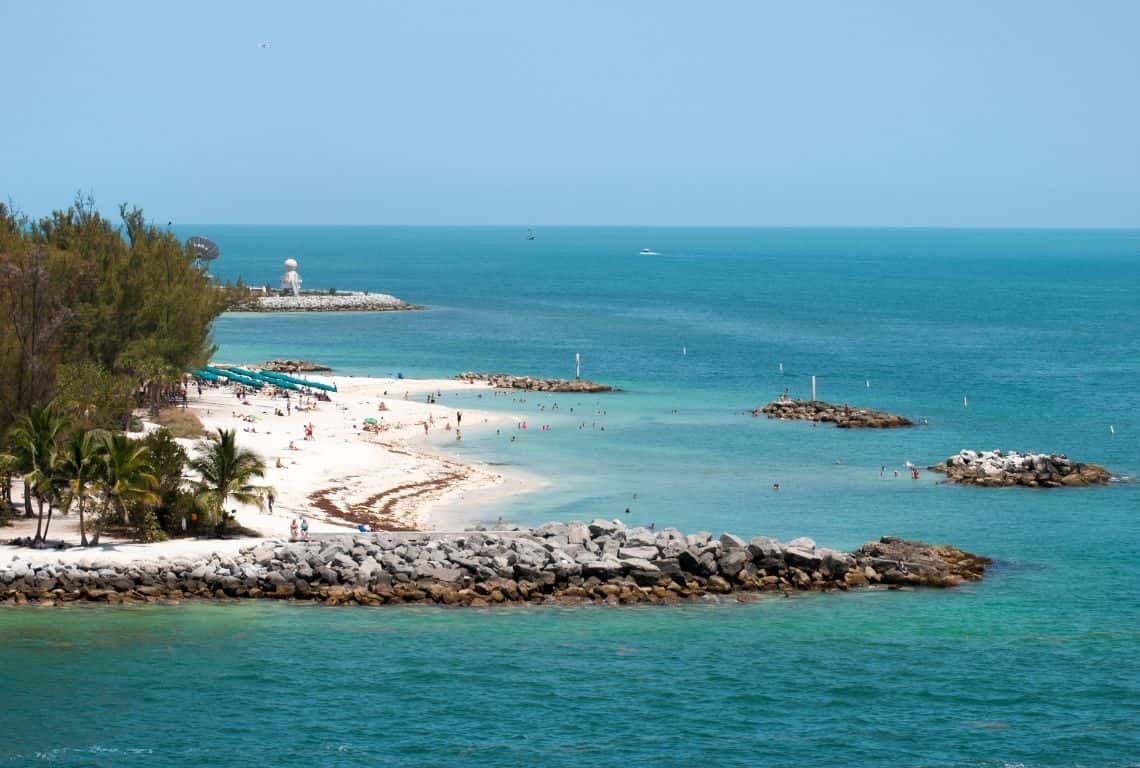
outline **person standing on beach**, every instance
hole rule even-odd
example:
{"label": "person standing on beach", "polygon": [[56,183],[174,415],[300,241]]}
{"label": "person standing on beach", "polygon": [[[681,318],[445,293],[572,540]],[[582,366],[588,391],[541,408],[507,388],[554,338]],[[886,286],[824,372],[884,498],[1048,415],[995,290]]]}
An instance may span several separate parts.
{"label": "person standing on beach", "polygon": [[301,538],[304,542],[309,540],[309,525],[307,519],[302,516],[300,526],[301,534]]}
{"label": "person standing on beach", "polygon": [[298,531],[299,527],[297,518],[293,518],[290,525],[290,541],[296,541],[298,538]]}
{"label": "person standing on beach", "polygon": [[462,416],[462,415],[461,411],[457,411],[456,415],[457,417],[457,426],[461,424]]}
{"label": "person standing on beach", "polygon": [[267,494],[266,500],[267,498],[268,508],[269,514],[273,515],[275,498],[274,492],[271,489]]}

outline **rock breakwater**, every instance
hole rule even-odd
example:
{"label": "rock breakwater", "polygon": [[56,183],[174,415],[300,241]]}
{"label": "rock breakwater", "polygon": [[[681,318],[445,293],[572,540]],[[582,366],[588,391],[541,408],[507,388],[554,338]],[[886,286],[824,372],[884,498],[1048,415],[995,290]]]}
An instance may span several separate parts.
{"label": "rock breakwater", "polygon": [[944,462],[930,466],[929,470],[947,474],[947,482],[953,483],[994,487],[1001,487],[1019,485],[1031,487],[1074,487],[1108,483],[1111,476],[1107,470],[1096,464],[1074,462],[1062,454],[1029,453],[1025,454],[1014,452],[962,450],[959,454],[950,457]]}
{"label": "rock breakwater", "polygon": [[308,361],[300,360],[276,359],[277,360],[267,361],[259,366],[262,370],[280,373],[308,373],[331,372],[332,368],[324,365]]}
{"label": "rock breakwater", "polygon": [[230,307],[228,311],[241,312],[327,312],[350,311],[392,311],[425,309],[422,306],[411,304],[388,294],[353,292],[341,292],[330,294],[317,294],[254,296]]}
{"label": "rock breakwater", "polygon": [[849,553],[819,547],[804,537],[783,543],[761,535],[748,541],[727,533],[717,538],[706,532],[685,535],[676,529],[627,528],[618,521],[597,520],[591,523],[549,523],[536,528],[502,532],[343,534],[305,542],[264,541],[241,550],[237,555],[147,560],[123,564],[101,562],[96,555],[89,561],[30,564],[17,557],[0,566],[0,599],[9,603],[89,601],[112,602],[174,600],[193,598],[280,598],[343,604],[431,603],[474,606],[502,603],[542,602],[667,603],[689,598],[753,593],[842,590],[870,585],[948,587],[981,578],[990,560],[954,548],[884,537]]}
{"label": "rock breakwater", "polygon": [[611,386],[599,384],[586,380],[571,380],[539,378],[500,373],[465,372],[457,375],[456,379],[468,382],[486,382],[495,388],[506,389],[518,389],[548,392],[561,392],[598,393],[614,391]]}
{"label": "rock breakwater", "polygon": [[765,414],[771,419],[800,420],[804,421],[833,423],[839,428],[869,428],[874,429],[907,427],[914,426],[913,422],[902,416],[866,408],[856,408],[819,401],[801,400],[776,400],[750,412],[754,416]]}

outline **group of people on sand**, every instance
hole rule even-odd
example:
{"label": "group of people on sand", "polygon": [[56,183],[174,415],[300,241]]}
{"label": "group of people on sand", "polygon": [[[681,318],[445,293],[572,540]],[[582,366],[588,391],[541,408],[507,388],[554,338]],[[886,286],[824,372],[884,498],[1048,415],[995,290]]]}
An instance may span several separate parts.
{"label": "group of people on sand", "polygon": [[290,524],[290,541],[309,541],[309,524],[306,517],[302,516],[298,518],[293,518]]}

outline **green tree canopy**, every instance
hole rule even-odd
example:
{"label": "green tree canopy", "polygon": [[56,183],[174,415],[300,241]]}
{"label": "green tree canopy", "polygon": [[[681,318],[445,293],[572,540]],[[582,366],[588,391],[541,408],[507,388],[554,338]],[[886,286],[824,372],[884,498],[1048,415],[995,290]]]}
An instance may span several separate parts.
{"label": "green tree canopy", "polygon": [[139,209],[121,206],[118,226],[98,213],[90,200],[79,198],[68,208],[36,221],[20,217],[0,203],[0,433],[6,430],[21,414],[62,394],[61,404],[85,427],[122,427],[131,403],[124,394],[145,389],[153,399],[164,385],[175,382],[186,370],[204,364],[212,353],[211,321],[225,309],[233,291],[217,285],[195,261],[192,251],[171,232],[148,223]]}

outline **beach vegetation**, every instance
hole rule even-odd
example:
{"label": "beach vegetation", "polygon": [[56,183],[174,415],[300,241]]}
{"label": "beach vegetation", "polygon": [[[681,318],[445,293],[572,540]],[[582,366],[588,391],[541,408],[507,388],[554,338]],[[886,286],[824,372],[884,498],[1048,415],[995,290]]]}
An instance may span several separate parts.
{"label": "beach vegetation", "polygon": [[101,461],[98,477],[104,503],[103,512],[98,519],[92,544],[98,544],[101,531],[108,525],[121,521],[122,526],[134,529],[144,541],[158,538],[158,529],[153,507],[159,499],[156,489],[158,484],[146,445],[123,434],[106,433],[102,439]]}
{"label": "beach vegetation", "polygon": [[224,533],[227,519],[225,509],[229,499],[248,504],[257,503],[258,495],[267,489],[253,484],[253,479],[264,477],[266,468],[263,460],[253,452],[237,447],[235,430],[219,429],[217,433],[202,441],[198,447],[198,456],[190,462],[190,468],[200,475],[198,497],[214,521],[218,533]]}
{"label": "beach vegetation", "polygon": [[159,424],[167,434],[174,438],[183,439],[194,439],[203,437],[205,433],[201,420],[192,412],[186,409],[178,407],[170,407],[160,410],[154,419],[155,423]]}
{"label": "beach vegetation", "polygon": [[[148,434],[142,441],[149,453],[151,468],[156,481],[155,492],[158,498],[154,508],[155,522],[164,535],[175,536],[198,532],[198,521],[201,511],[196,495],[184,480],[184,473],[189,460],[187,452],[178,442],[170,429],[160,428]],[[201,434],[200,423],[198,433]]]}
{"label": "beach vegetation", "polygon": [[12,501],[11,492],[12,481],[19,473],[19,463],[16,457],[10,453],[0,453],[0,524],[4,524],[10,515]]}
{"label": "beach vegetation", "polygon": [[85,514],[96,489],[102,466],[102,454],[106,439],[106,433],[101,430],[74,431],[61,451],[56,471],[65,490],[63,510],[65,514],[73,507],[78,510],[81,546],[88,546]]}
{"label": "beach vegetation", "polygon": [[[25,516],[30,517],[37,516],[37,527],[34,541],[41,542],[45,540],[50,523],[53,504],[56,500],[59,483],[58,465],[60,460],[60,445],[64,431],[68,428],[68,418],[52,402],[32,409],[27,413],[22,415],[8,431],[7,438],[17,470],[23,479]],[[45,527],[45,503],[47,507],[47,524]],[[36,503],[36,512],[32,507],[33,498]]]}
{"label": "beach vegetation", "polygon": [[90,198],[79,197],[67,208],[35,221],[0,204],[0,434],[5,432],[22,416],[52,400],[85,428],[122,429],[128,424],[131,408],[144,405],[156,411],[163,393],[176,385],[187,370],[205,364],[213,350],[210,334],[212,320],[225,309],[238,287],[217,285],[195,259],[192,250],[171,232],[147,222],[141,210],[123,205],[116,222],[99,214]]}

